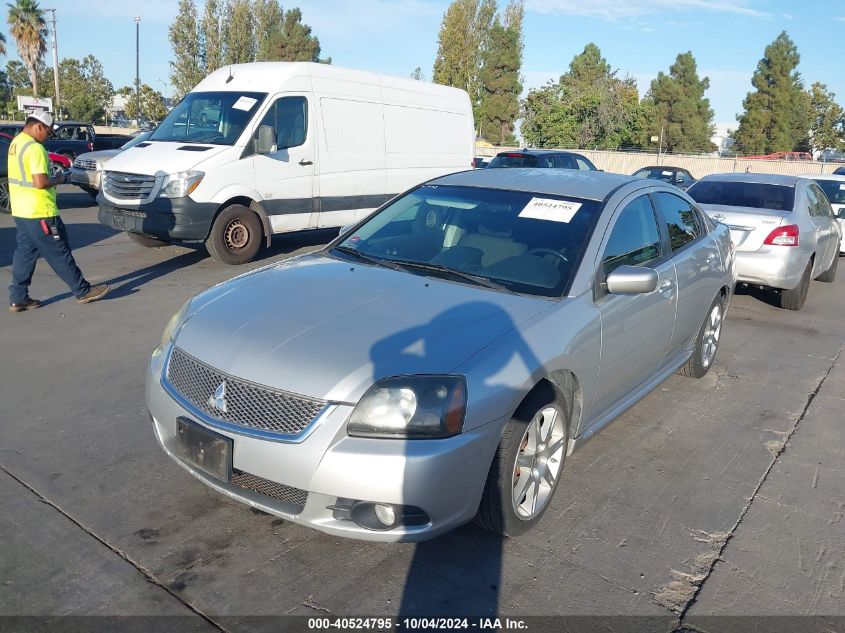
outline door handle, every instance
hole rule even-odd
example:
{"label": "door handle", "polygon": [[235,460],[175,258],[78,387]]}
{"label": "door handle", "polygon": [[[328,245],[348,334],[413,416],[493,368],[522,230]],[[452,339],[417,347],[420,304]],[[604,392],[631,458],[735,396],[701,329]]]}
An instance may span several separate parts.
{"label": "door handle", "polygon": [[302,166],[306,166],[311,165],[314,163],[312,162],[313,161],[307,160],[303,158],[299,161],[299,165]]}
{"label": "door handle", "polygon": [[675,282],[671,280],[666,280],[661,283],[658,289],[660,293],[666,296],[671,296],[673,288],[675,287]]}

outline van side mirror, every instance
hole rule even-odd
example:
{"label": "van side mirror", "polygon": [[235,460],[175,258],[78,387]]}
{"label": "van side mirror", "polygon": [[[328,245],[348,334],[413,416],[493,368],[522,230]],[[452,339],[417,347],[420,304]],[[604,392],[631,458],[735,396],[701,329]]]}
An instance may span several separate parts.
{"label": "van side mirror", "polygon": [[839,208],[836,213],[836,217],[839,219],[845,219],[845,207],[841,208]]}
{"label": "van side mirror", "polygon": [[275,151],[275,131],[272,126],[266,125],[260,125],[258,131],[255,148],[256,153],[261,154],[267,154]]}
{"label": "van side mirror", "polygon": [[652,269],[643,267],[622,265],[608,275],[605,284],[608,292],[612,294],[643,294],[652,292],[656,289],[658,280],[658,275],[656,271]]}
{"label": "van side mirror", "polygon": [[348,232],[355,224],[356,223],[352,223],[341,226],[341,227],[339,231],[339,236],[344,234]]}

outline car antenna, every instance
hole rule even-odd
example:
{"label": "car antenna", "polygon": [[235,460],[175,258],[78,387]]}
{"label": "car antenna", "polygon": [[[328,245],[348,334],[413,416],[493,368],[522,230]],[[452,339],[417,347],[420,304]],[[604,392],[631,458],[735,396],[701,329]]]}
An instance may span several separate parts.
{"label": "car antenna", "polygon": [[233,76],[231,72],[231,66],[228,67],[229,75],[224,83],[228,83],[227,84],[232,80],[233,80]]}

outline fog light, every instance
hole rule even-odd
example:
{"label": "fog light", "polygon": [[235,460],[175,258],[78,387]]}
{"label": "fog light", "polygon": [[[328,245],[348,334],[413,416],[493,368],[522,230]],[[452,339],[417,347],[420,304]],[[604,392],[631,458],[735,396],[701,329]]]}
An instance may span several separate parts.
{"label": "fog light", "polygon": [[383,504],[375,504],[375,514],[379,521],[387,527],[392,527],[396,520],[396,514],[392,506]]}

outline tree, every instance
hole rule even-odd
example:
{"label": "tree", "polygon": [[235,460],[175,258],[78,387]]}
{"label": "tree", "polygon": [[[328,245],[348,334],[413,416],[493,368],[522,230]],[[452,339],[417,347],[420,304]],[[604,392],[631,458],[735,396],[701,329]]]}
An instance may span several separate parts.
{"label": "tree", "polygon": [[249,63],[255,60],[256,54],[255,31],[255,20],[250,0],[229,0],[226,6],[225,16],[222,29],[225,52],[224,57],[225,64]]}
{"label": "tree", "polygon": [[47,32],[45,20],[36,0],[16,0],[14,4],[8,4],[9,12],[7,23],[9,24],[12,36],[15,39],[19,54],[29,71],[34,96],[38,96],[38,85],[37,68],[38,64],[43,58],[46,51],[46,44]]}
{"label": "tree", "polygon": [[180,99],[204,78],[205,73],[201,65],[200,44],[200,36],[194,0],[179,0],[179,8],[178,13],[169,29],[169,38],[173,51],[174,59],[170,61],[170,77],[175,99]]}
{"label": "tree", "polygon": [[635,81],[630,76],[621,80],[602,56],[597,46],[591,43],[573,59],[568,72],[561,76],[557,83],[551,82],[542,88],[530,91],[523,105],[523,121],[521,131],[527,143],[541,147],[598,147],[602,148],[637,147],[642,145],[648,106],[641,104]]}
{"label": "tree", "polygon": [[801,58],[794,43],[784,30],[765,50],[764,57],[759,61],[751,82],[756,90],[748,93],[743,103],[744,113],[738,116],[739,125],[733,136],[739,151],[746,154],[765,154],[781,151],[805,151],[809,149],[810,98],[803,88],[801,77],[796,69]]}
{"label": "tree", "polygon": [[203,64],[205,73],[210,73],[220,68],[223,64],[224,55],[221,22],[222,18],[220,5],[217,0],[206,0],[204,13],[200,27],[200,42],[203,53]]}
{"label": "tree", "polygon": [[512,0],[506,11],[506,22],[503,24],[497,15],[489,32],[488,44],[483,53],[482,64],[478,79],[480,92],[479,117],[476,121],[482,137],[502,145],[515,143],[514,128],[515,122],[519,115],[519,100],[522,89],[519,73],[522,61],[522,20],[524,13],[524,5],[522,0]]}
{"label": "tree", "polygon": [[712,152],[719,148],[710,140],[714,132],[713,118],[714,114],[704,93],[709,87],[709,78],[699,79],[695,59],[690,51],[678,55],[674,64],[670,67],[668,76],[661,71],[652,83],[650,91],[646,97],[654,107],[655,118],[650,127],[651,135],[658,135],[663,129],[663,145],[668,152],[687,153]]}
{"label": "tree", "polygon": [[103,120],[111,104],[115,92],[112,84],[104,75],[102,65],[97,58],[92,55],[88,55],[82,60],[71,58],[64,58],[59,65],[59,75],[61,84],[63,88],[62,95],[63,107],[71,119],[95,122]]}
{"label": "tree", "polygon": [[320,55],[321,49],[318,38],[311,34],[311,27],[302,23],[302,13],[297,7],[284,13],[284,17],[281,30],[277,30],[273,32],[268,42],[268,61],[302,61],[324,63],[331,64],[331,58],[321,59]]}
{"label": "tree", "polygon": [[411,78],[420,81],[426,81],[425,75],[420,67],[418,65],[410,75]]}
{"label": "tree", "polygon": [[[160,121],[167,113],[163,96],[147,84],[142,84],[140,88],[140,99],[141,103],[140,116],[148,119],[152,121]],[[135,95],[134,88],[125,86],[116,92],[127,99],[126,104],[125,113],[128,118],[139,118],[139,112]]]}
{"label": "tree", "polygon": [[496,12],[496,0],[454,0],[449,6],[444,14],[438,38],[438,51],[433,70],[433,82],[466,90],[470,96],[476,120],[480,119],[481,93],[479,77],[484,56],[489,47],[490,34]]}
{"label": "tree", "polygon": [[835,102],[835,95],[827,89],[826,85],[816,81],[811,87],[809,94],[812,113],[810,131],[812,147],[813,151],[821,151],[829,149],[845,150],[845,110]]}
{"label": "tree", "polygon": [[283,29],[283,12],[277,0],[254,0],[255,19],[256,61],[271,61],[270,51],[273,38]]}

